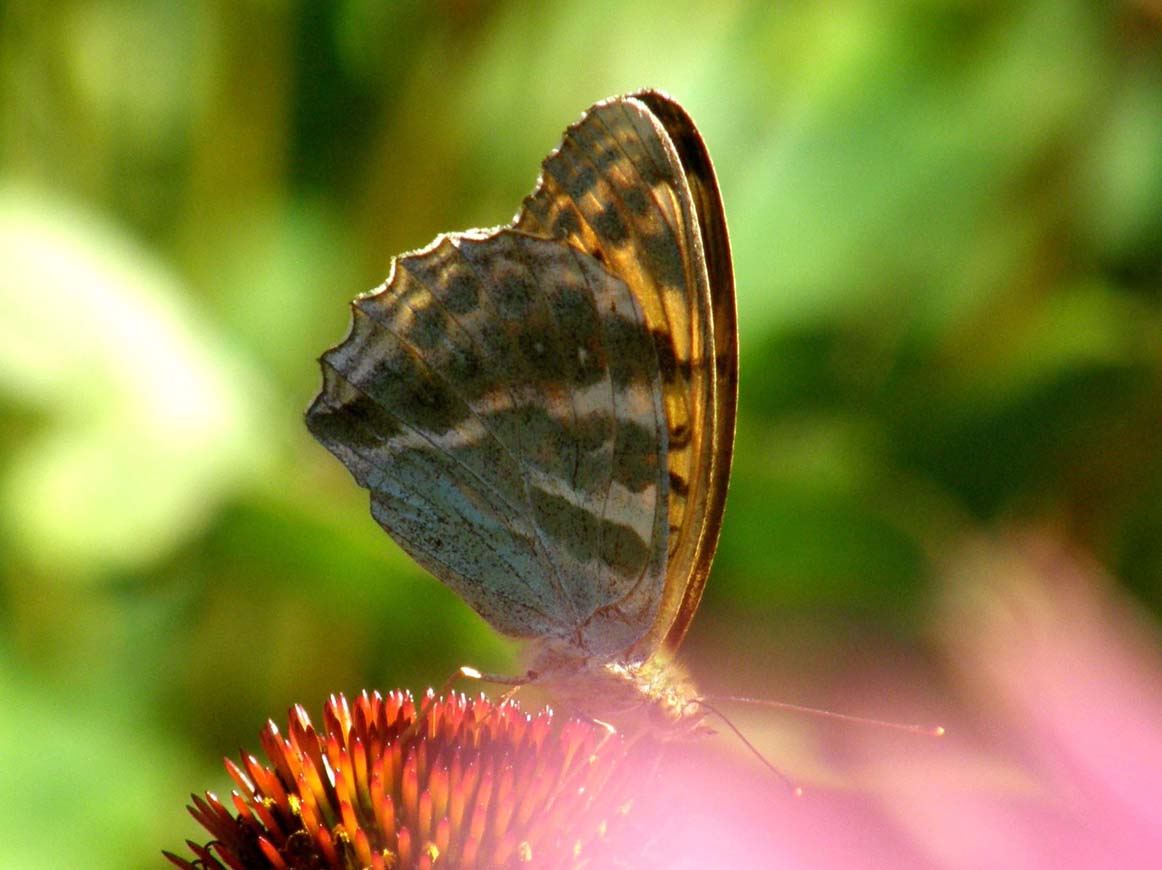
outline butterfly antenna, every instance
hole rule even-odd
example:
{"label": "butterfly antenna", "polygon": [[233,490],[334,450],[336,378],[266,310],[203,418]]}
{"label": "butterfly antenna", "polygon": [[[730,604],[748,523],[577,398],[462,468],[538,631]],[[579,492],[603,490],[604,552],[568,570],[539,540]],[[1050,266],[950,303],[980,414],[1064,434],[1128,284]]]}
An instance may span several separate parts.
{"label": "butterfly antenna", "polygon": [[900,723],[857,716],[816,708],[765,699],[760,699],[738,696],[709,696],[712,701],[727,703],[742,703],[762,707],[787,711],[818,717],[932,737],[940,737],[946,735],[944,726],[931,726],[915,724]]}
{"label": "butterfly antenna", "polygon": [[797,785],[785,774],[771,763],[762,753],[724,713],[702,698],[694,700],[698,705],[720,718],[750,752],[778,779],[783,782],[792,795],[797,798],[802,797],[804,793],[802,787]]}

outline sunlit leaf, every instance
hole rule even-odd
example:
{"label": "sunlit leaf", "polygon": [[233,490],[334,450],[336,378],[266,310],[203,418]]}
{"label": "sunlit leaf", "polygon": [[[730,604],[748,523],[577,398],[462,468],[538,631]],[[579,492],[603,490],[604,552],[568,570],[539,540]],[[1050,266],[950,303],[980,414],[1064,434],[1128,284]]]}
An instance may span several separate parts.
{"label": "sunlit leaf", "polygon": [[32,562],[86,576],[107,567],[138,565],[159,557],[193,532],[219,501],[260,470],[264,454],[261,411],[266,398],[260,381],[202,319],[177,277],[113,226],[71,206],[28,192],[8,189],[0,193],[0,310],[0,387],[11,402],[24,405],[41,415],[33,435],[11,456],[1,491],[7,530]]}

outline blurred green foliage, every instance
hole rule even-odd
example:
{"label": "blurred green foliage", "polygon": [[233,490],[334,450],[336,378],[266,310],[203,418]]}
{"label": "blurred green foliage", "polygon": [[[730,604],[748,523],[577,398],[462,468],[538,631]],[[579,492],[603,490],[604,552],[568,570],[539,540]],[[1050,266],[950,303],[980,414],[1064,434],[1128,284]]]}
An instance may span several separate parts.
{"label": "blurred green foliage", "polygon": [[742,336],[741,416],[734,481],[716,570],[686,649],[692,665],[719,689],[774,694],[763,682],[823,680],[870,637],[925,657],[929,587],[945,547],[976,531],[1046,525],[1098,556],[1156,613],[1162,602],[1162,15],[1152,2],[918,0],[757,3],[326,2],[137,0],[8,0],[0,4],[0,538],[0,799],[6,868],[69,866],[148,867],[197,829],[181,810],[189,790],[229,788],[218,761],[297,700],[316,710],[327,692],[437,683],[461,663],[511,671],[514,651],[444,589],[413,566],[367,516],[366,496],[305,432],[300,416],[318,385],[315,357],[345,333],[347,300],[385,278],[392,255],[425,244],[438,232],[508,222],[564,127],[595,99],[652,85],[673,92],[697,119],[717,163],[733,234]]}

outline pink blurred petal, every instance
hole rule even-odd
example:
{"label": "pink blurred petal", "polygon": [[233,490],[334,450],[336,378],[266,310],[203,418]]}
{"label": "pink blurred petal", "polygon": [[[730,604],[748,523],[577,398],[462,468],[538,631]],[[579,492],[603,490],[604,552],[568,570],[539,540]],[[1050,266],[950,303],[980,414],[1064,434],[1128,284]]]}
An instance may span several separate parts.
{"label": "pink blurred petal", "polygon": [[[992,821],[993,832],[1005,826],[1012,845],[1033,843],[1028,852],[1031,867],[1134,866],[1162,860],[1162,803],[1157,799],[1162,780],[1162,661],[1152,627],[1096,566],[1072,554],[1047,536],[1028,536],[1000,546],[982,546],[965,555],[954,571],[953,618],[947,620],[955,656],[987,719],[992,719],[1003,737],[997,743],[1017,746],[1038,789],[1029,803],[1006,814],[1007,825]],[[980,819],[974,826],[978,832],[990,823]]]}

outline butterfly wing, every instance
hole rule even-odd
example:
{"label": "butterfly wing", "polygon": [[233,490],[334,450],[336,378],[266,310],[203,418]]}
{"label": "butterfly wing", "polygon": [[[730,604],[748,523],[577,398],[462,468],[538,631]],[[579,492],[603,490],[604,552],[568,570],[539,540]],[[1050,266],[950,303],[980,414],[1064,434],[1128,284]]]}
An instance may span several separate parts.
{"label": "butterfly wing", "polygon": [[[414,559],[454,590],[500,632],[519,637],[559,638],[582,654],[606,655],[632,645],[651,624],[665,579],[668,488],[661,368],[641,308],[625,283],[585,253],[563,243],[504,229],[441,237],[427,249],[397,259],[384,287],[353,302],[352,330],[342,344],[323,355],[324,388],[307,413],[308,428],[371,492],[373,516]],[[596,633],[586,633],[596,613],[618,615]]]}
{"label": "butterfly wing", "polygon": [[530,232],[563,238],[605,264],[631,287],[660,358],[667,435],[668,519],[669,532],[666,579],[654,619],[627,657],[646,659],[661,645],[673,651],[679,644],[698,605],[706,581],[721,525],[732,453],[737,397],[738,359],[734,282],[724,213],[716,178],[704,143],[686,112],[672,99],[654,90],[598,103],[567,131],[561,145],[545,160],[537,188],[525,202],[514,224]]}

